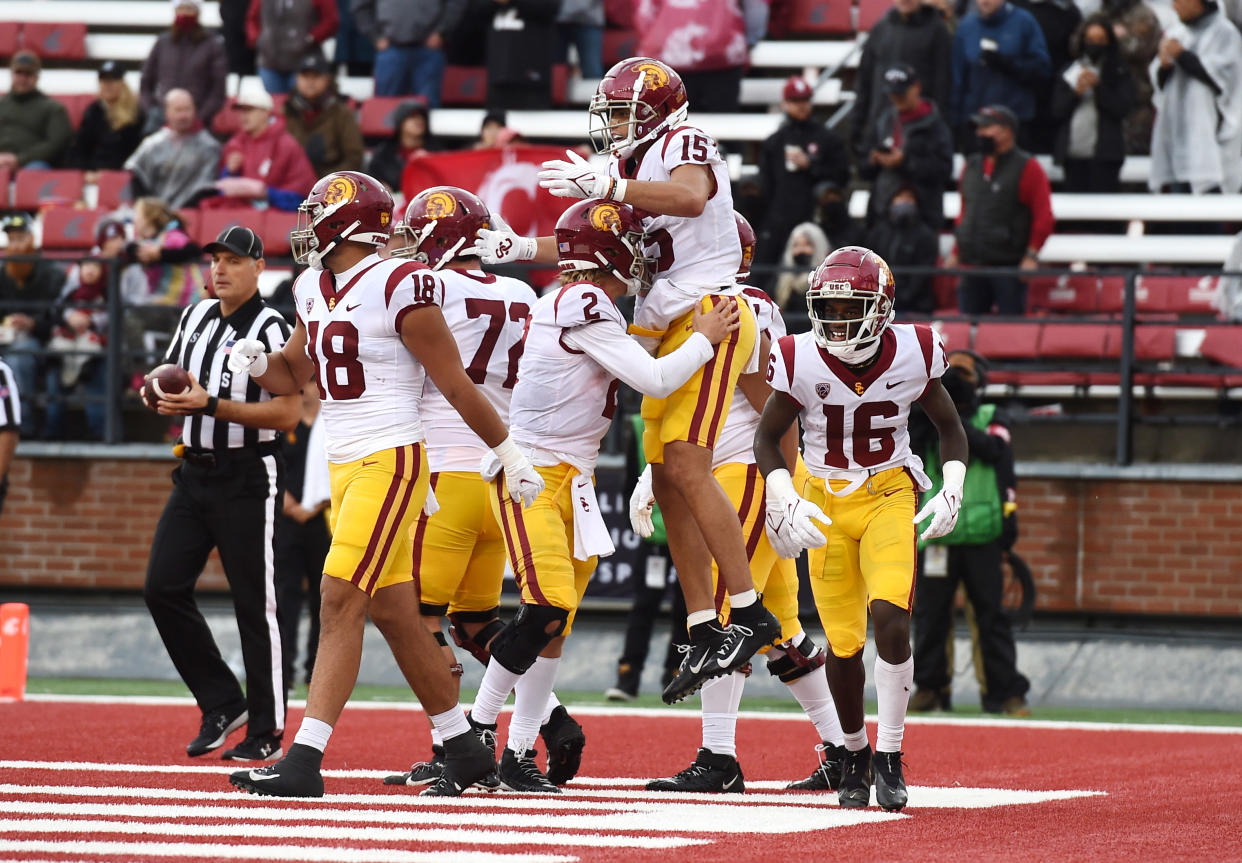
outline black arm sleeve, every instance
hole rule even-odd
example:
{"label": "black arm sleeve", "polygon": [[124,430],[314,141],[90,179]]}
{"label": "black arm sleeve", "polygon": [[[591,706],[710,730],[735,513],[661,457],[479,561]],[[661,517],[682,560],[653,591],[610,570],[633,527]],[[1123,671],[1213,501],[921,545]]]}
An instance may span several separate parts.
{"label": "black arm sleeve", "polygon": [[1177,57],[1176,62],[1185,72],[1203,83],[1211,89],[1214,95],[1219,96],[1223,90],[1207,71],[1202,62],[1194,52],[1184,49]]}

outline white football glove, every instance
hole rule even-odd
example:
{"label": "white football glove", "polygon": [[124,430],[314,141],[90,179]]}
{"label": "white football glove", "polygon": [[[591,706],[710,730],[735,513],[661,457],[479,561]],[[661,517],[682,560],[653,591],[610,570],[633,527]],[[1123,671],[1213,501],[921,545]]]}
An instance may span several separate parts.
{"label": "white football glove", "polygon": [[565,198],[600,198],[621,200],[624,194],[618,194],[624,187],[618,188],[623,181],[619,181],[599,171],[573,150],[566,150],[569,161],[561,160],[549,160],[542,163],[542,169],[539,173],[539,185],[555,196]]}
{"label": "white football glove", "polygon": [[643,538],[649,538],[654,533],[653,514],[653,507],[655,502],[652,486],[652,471],[649,463],[640,476],[629,502],[629,515],[632,528],[636,534]]}
{"label": "white football glove", "polygon": [[432,487],[428,487],[428,488],[423,508],[423,512],[428,518],[434,515],[441,509]]}
{"label": "white football glove", "polygon": [[832,524],[831,519],[815,504],[801,497],[795,490],[788,469],[779,469],[766,476],[766,516],[765,529],[774,548],[782,558],[796,558],[804,548],[817,548],[826,544],[826,538],[814,522],[818,521],[827,526]]}
{"label": "white football glove", "polygon": [[248,373],[251,377],[259,377],[267,371],[268,361],[264,344],[257,339],[242,339],[236,340],[230,349],[228,361],[228,368],[234,374]]}
{"label": "white football glove", "polygon": [[507,438],[492,450],[501,464],[508,492],[512,500],[529,507],[544,489],[545,481],[518,447],[511,437]]}
{"label": "white football glove", "polygon": [[920,540],[936,539],[947,535],[953,530],[956,524],[962,500],[962,493],[966,469],[965,463],[954,460],[942,464],[943,485],[940,491],[928,501],[914,517],[913,522],[919,524],[930,515],[932,520],[920,535]]}
{"label": "white football glove", "polygon": [[467,251],[478,256],[483,264],[488,265],[507,264],[531,260],[535,257],[537,250],[537,243],[535,239],[517,235],[507,225],[501,228],[491,229],[478,229],[476,243]]}

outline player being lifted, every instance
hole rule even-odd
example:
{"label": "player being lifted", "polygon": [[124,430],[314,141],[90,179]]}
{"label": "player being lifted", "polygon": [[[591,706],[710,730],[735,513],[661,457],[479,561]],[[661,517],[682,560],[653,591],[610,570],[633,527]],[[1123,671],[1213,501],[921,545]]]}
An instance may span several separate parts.
{"label": "player being lifted", "polygon": [[[457,676],[462,672],[443,633],[441,621],[447,615],[454,641],[486,666],[491,642],[503,627],[498,612],[506,559],[504,540],[491,501],[492,489],[478,471],[488,448],[431,380],[425,382],[420,414],[426,434],[431,487],[439,507],[434,515],[421,515],[412,536],[413,567],[420,593],[420,614]],[[406,244],[393,250],[392,256],[420,261],[437,273],[445,288],[441,311],[456,342],[466,373],[502,417],[508,418],[527,318],[537,296],[524,281],[482,272],[472,250],[477,230],[490,227],[492,217],[485,203],[469,191],[451,186],[436,186],[415,195],[393,234]],[[585,741],[582,730],[553,696],[549,702],[540,731],[549,752],[549,780],[560,785],[575,775]],[[431,760],[413,765],[409,772],[385,778],[388,784],[429,785],[443,773],[445,752],[438,730],[432,727],[433,753]]]}
{"label": "player being lifted", "polygon": [[[740,376],[733,404],[714,450],[713,471],[738,513],[746,543],[752,577],[765,605],[781,622],[781,642],[766,651],[768,672],[786,684],[815,726],[823,743],[817,747],[822,761],[809,778],[789,786],[801,790],[826,790],[838,787],[844,750],[841,731],[824,670],[825,652],[803,632],[798,616],[798,579],[794,561],[778,557],[764,531],[764,487],[755,464],[753,443],[761,409],[772,391],[761,372]],[[695,792],[743,793],[745,783],[736,753],[736,722],[746,675],[740,671],[708,681],[700,692],[702,715],[702,744],[692,765],[674,776],[648,782],[648,790]],[[745,286],[739,299],[750,305],[758,324],[764,356],[772,343],[787,333],[778,307],[764,291]],[[642,536],[651,535],[652,498],[649,471],[644,472],[631,499],[631,519],[634,530]],[[741,214],[734,214],[742,250],[742,263],[736,278],[743,286],[748,277],[756,243],[754,230]],[[797,459],[797,431],[791,427],[782,442],[786,463],[792,467]],[[719,612],[728,615],[727,599],[717,577],[715,595]]]}
{"label": "player being lifted", "polygon": [[615,550],[594,493],[593,476],[601,440],[613,420],[619,382],[656,397],[666,396],[689,380],[715,353],[714,346],[738,331],[738,305],[730,298],[712,298],[713,311],[693,311],[690,334],[679,348],[655,360],[630,337],[615,300],[648,284],[641,223],[631,207],[604,200],[576,202],[560,216],[555,232],[562,288],[539,299],[532,313],[510,411],[512,433],[545,481],[544,492],[524,511],[499,492],[495,499],[522,601],[517,613],[491,643],[491,657],[469,718],[491,742],[500,709],[517,683],[515,707],[499,769],[500,781],[512,791],[558,793],[534,762],[533,744],[554,683],[564,640],[598,558]]}
{"label": "player being lifted", "polygon": [[[590,106],[591,134],[596,151],[612,155],[604,174],[571,151],[568,160],[545,161],[539,184],[560,197],[605,199],[630,204],[642,218],[649,249],[656,250],[658,277],[649,292],[637,298],[633,332],[653,356],[665,356],[690,336],[692,316],[713,295],[737,295],[734,278],[740,259],[727,167],[712,137],[685,122],[688,109],[685,87],[675,70],[652,58],[630,58],[613,65],[601,81]],[[740,329],[723,342],[703,370],[666,398],[644,398],[642,412],[645,424],[644,453],[653,467],[653,488],[663,514],[670,548],[687,605],[691,646],[663,697],[666,702],[678,701],[697,690],[709,678],[730,673],[779,636],[779,623],[758,601],[746,562],[745,545],[733,506],[712,474],[712,450],[725,420],[739,375],[756,369],[757,334],[752,312],[742,303]],[[554,263],[558,252],[553,237],[524,238],[505,231],[483,231],[479,240],[484,263],[519,260]],[[712,596],[711,563],[714,558],[732,603],[733,623],[726,632],[719,627]]]}
{"label": "player being lifted", "polygon": [[293,393],[313,379],[320,391],[330,471],[333,540],[324,568],[319,649],[303,722],[286,757],[270,767],[232,773],[230,782],[250,792],[287,797],[318,797],[324,794],[320,766],[327,741],[356,681],[367,614],[386,638],[400,669],[444,741],[446,759],[442,777],[422,794],[453,797],[493,770],[493,759],[471,729],[457,699],[457,684],[427,628],[415,625],[420,601],[412,569],[410,530],[427,497],[429,478],[420,414],[424,375],[429,376],[444,397],[500,459],[512,500],[534,500],[544,483],[509,435],[505,424],[462,367],[456,345],[440,311],[444,288],[440,276],[419,262],[380,258],[377,252],[390,238],[393,200],[380,182],[364,174],[344,170],[320,179],[298,210],[298,227],[291,235],[295,259],[311,266],[295,281],[294,292],[298,322],[283,351],[265,355],[261,344],[243,339],[233,346],[229,363],[235,374],[247,371],[270,393]]}
{"label": "player being lifted", "polygon": [[[874,779],[877,804],[888,810],[901,810],[908,800],[901,765],[901,747],[913,670],[910,646],[910,613],[915,567],[915,525],[932,516],[922,537],[942,536],[952,529],[960,506],[967,454],[965,433],[952,402],[939,380],[947,366],[943,348],[934,332],[925,325],[892,325],[894,284],[888,264],[867,248],[845,247],[832,252],[811,275],[806,299],[813,331],[779,339],[770,354],[766,377],[775,391],[764,407],[755,441],[755,456],[766,483],[767,531],[781,556],[794,557],[809,547],[809,571],[817,608],[832,652],[827,664],[828,678],[843,730],[846,750],[838,796],[842,807],[866,807]],[[919,402],[940,433],[944,488],[915,515],[917,491],[930,487],[920,459],[909,450],[908,418],[911,404]],[[870,609],[877,647],[874,675],[878,704],[878,730],[874,760],[864,724],[862,654]],[[799,491],[795,489],[779,442],[796,418],[801,422],[808,477]]]}

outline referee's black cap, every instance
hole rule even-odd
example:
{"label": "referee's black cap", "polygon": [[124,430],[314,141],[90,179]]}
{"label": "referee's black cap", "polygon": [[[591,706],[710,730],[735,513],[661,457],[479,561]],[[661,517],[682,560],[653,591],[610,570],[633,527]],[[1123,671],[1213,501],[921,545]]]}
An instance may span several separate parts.
{"label": "referee's black cap", "polygon": [[221,250],[229,251],[240,256],[260,259],[264,257],[263,243],[256,233],[250,229],[242,226],[235,225],[226,228],[220,233],[215,241],[206,245],[203,251],[209,254]]}

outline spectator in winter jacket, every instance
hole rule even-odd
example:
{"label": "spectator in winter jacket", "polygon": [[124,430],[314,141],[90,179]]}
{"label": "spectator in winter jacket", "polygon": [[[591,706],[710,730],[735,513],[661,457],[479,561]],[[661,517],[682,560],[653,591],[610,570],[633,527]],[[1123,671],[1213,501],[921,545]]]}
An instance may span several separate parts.
{"label": "spectator in winter jacket", "polygon": [[412,158],[437,149],[430,135],[427,109],[418,102],[407,102],[398,107],[394,117],[394,131],[391,137],[375,147],[368,162],[367,173],[382,181],[393,191],[401,190],[401,179],[406,163]]}
{"label": "spectator in winter jacket", "polygon": [[132,191],[135,198],[146,195],[154,196],[174,208],[195,204],[202,195],[213,194],[220,146],[197,118],[193,97],[187,90],[175,89],[166,94],[162,114],[167,122],[164,127],[146,137],[123,166],[133,174]]}
{"label": "spectator in winter jacket", "polygon": [[477,14],[490,20],[486,41],[486,59],[488,74],[487,106],[489,110],[539,110],[551,107],[551,69],[556,41],[555,19],[560,7],[560,0],[474,0],[471,6],[471,15]]}
{"label": "spectator in winter jacket", "polygon": [[961,19],[954,37],[953,58],[953,85],[951,99],[950,121],[961,147],[971,153],[975,141],[968,122],[970,117],[986,105],[1004,105],[1017,117],[1019,124],[1019,139],[1024,141],[1035,115],[1037,94],[1049,77],[1052,70],[1042,31],[1031,14],[1003,0],[978,0],[978,10]]}
{"label": "spectator in winter jacket", "polygon": [[126,161],[142,141],[144,114],[139,106],[137,97],[124,81],[123,72],[117,61],[107,61],[99,69],[99,99],[91,103],[86,109],[70,149],[67,161],[70,166],[86,171],[86,182],[95,182],[99,170],[121,170]]}
{"label": "spectator in winter jacket", "polygon": [[351,9],[357,29],[371,39],[376,49],[374,68],[376,96],[420,95],[430,107],[439,107],[445,62],[444,50],[445,40],[459,24],[465,12],[468,0],[421,0],[412,4],[406,0],[352,0]]}
{"label": "spectator in winter jacket", "polygon": [[865,239],[865,231],[862,225],[849,214],[848,203],[848,190],[834,180],[826,180],[815,187],[814,194],[817,202],[816,221],[827,238],[830,251],[847,246],[864,244]]}
{"label": "spectator in winter jacket", "polygon": [[953,147],[951,134],[936,105],[922,97],[921,84],[913,67],[900,63],[886,71],[885,81],[889,104],[878,116],[866,139],[867,161],[860,168],[860,174],[873,183],[866,223],[871,226],[887,212],[888,203],[902,186],[913,186],[920,208],[920,218],[932,231],[939,231],[943,221],[942,194],[952,176]]}
{"label": "spectator in winter jacket", "polygon": [[[961,206],[956,231],[957,249],[946,262],[947,268],[962,266],[1038,268],[1038,254],[1054,227],[1049,181],[1037,159],[1016,146],[1018,120],[1008,107],[997,105],[983,108],[971,118],[977,128],[978,142],[959,179]],[[958,283],[959,307],[963,314],[978,315],[995,311],[1004,315],[1025,315],[1026,283],[1017,276],[966,275]]]}
{"label": "spectator in winter jacket", "polygon": [[7,243],[3,265],[0,269],[0,321],[12,332],[12,339],[5,347],[4,358],[14,373],[21,402],[21,435],[25,438],[38,437],[34,408],[40,357],[38,353],[49,339],[54,319],[54,305],[65,279],[64,271],[45,258],[18,260],[13,258],[39,255],[30,217],[16,212],[5,217],[0,227],[6,234]]}
{"label": "spectator in winter jacket", "polygon": [[824,125],[812,119],[812,88],[804,78],[793,75],[784,85],[781,106],[785,116],[783,123],[761,146],[759,162],[760,184],[768,205],[759,235],[757,263],[775,264],[794,225],[812,220],[815,206],[813,191],[817,184],[828,180],[843,188],[849,180],[849,161],[844,145],[838,136]]}
{"label": "spectator in winter jacket", "polygon": [[1150,70],[1156,89],[1156,118],[1152,141],[1152,168],[1148,183],[1152,191],[1233,194],[1242,190],[1242,36],[1213,0],[1173,0],[1180,22],[1166,31]]}
{"label": "spectator in winter jacket", "polygon": [[246,22],[247,42],[256,49],[258,73],[268,93],[288,93],[292,89],[296,72],[303,56],[311,52],[320,53],[322,43],[336,33],[338,25],[338,14],[335,0],[250,0]]}
{"label": "spectator in winter jacket", "polygon": [[[1084,16],[1072,0],[1011,0],[1014,4],[1030,13],[1039,26],[1044,38],[1049,57],[1050,69],[1054,73],[1065,68],[1071,58],[1071,41],[1079,29]],[[1036,89],[1036,102],[1034,119],[1030,125],[1029,148],[1033,153],[1052,153],[1058,124],[1052,114],[1051,101],[1055,86],[1055,77],[1049,76]]]}
{"label": "spectator in winter jacket", "polygon": [[321,54],[313,53],[305,57],[298,69],[293,95],[286,101],[283,110],[287,130],[303,147],[317,176],[321,177],[337,171],[362,169],[364,146],[357,119],[348,101],[337,92],[331,64]]}
{"label": "spectator in winter jacket", "polygon": [[1065,173],[1064,191],[1114,193],[1120,189],[1119,175],[1126,153],[1122,124],[1135,103],[1135,88],[1129,72],[1119,52],[1116,38],[1108,18],[1096,13],[1088,18],[1075,41],[1075,59],[1058,72],[1052,104],[1053,117],[1059,125],[1054,153]]}
{"label": "spectator in winter jacket", "polygon": [[265,202],[278,209],[294,212],[309,193],[317,178],[306,153],[296,139],[287,132],[283,120],[273,116],[273,103],[270,93],[256,87],[237,96],[234,108],[240,115],[240,129],[224,146],[220,159],[221,173],[216,185],[222,197],[207,200],[211,207],[222,207],[238,203]]}
{"label": "spectator in winter jacket", "polygon": [[828,240],[821,229],[813,222],[805,222],[794,227],[784,244],[784,250],[780,259],[781,271],[775,280],[771,293],[774,301],[784,310],[806,309],[805,293],[808,287],[808,276],[831,250]]}
{"label": "spectator in winter jacket", "polygon": [[1124,130],[1127,154],[1149,154],[1155,112],[1152,105],[1153,86],[1148,74],[1148,66],[1157,53],[1162,30],[1160,21],[1150,7],[1140,0],[1104,0],[1100,10],[1108,19],[1117,38],[1120,53],[1130,71],[1135,88],[1136,103],[1125,121]]}
{"label": "spectator in winter jacket", "polygon": [[12,172],[21,167],[44,169],[58,166],[70,144],[72,131],[66,110],[60,103],[41,92],[37,86],[41,65],[38,55],[24,49],[16,53],[10,61],[11,91],[0,99],[0,169],[6,168]]}
{"label": "spectator in winter jacket", "polygon": [[852,117],[852,148],[860,159],[866,159],[865,138],[879,113],[887,108],[885,72],[898,63],[909,64],[921,82],[924,97],[935,103],[942,117],[947,117],[950,105],[951,69],[953,38],[943,16],[935,7],[916,0],[896,0],[893,7],[873,26],[864,45],[856,81],[856,96]]}
{"label": "spectator in winter jacket", "polygon": [[140,91],[141,107],[147,112],[146,131],[153,132],[165,122],[162,109],[166,95],[173,89],[183,89],[190,93],[198,110],[198,116],[204,126],[209,127],[212,119],[224,104],[228,62],[222,38],[205,30],[199,20],[200,0],[173,0],[175,15],[172,28],[158,37],[152,50],[143,64]]}
{"label": "spectator in winter jacket", "polygon": [[[916,190],[910,186],[903,186],[878,207],[879,215],[868,231],[865,245],[876,252],[895,270],[905,267],[935,267],[939,254],[938,234],[920,218],[921,205]],[[893,305],[903,314],[931,314],[934,310],[934,299],[931,274],[898,273],[895,282],[896,297]],[[871,201],[875,201],[876,193],[873,192]]]}

